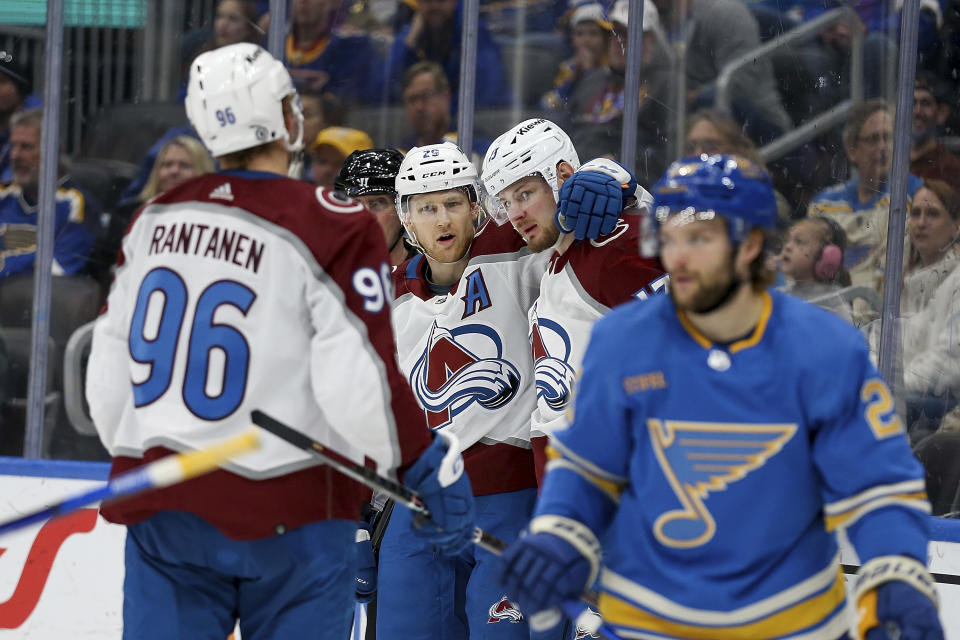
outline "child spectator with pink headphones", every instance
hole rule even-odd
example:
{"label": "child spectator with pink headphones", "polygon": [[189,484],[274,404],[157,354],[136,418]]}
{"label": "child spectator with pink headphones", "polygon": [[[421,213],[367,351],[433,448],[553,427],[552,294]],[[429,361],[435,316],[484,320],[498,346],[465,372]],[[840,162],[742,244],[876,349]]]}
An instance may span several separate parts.
{"label": "child spectator with pink headphones", "polygon": [[850,275],[843,266],[843,256],[846,245],[845,232],[835,221],[824,217],[809,217],[796,222],[789,228],[778,260],[780,268],[787,280],[784,290],[803,299],[810,301],[853,322],[851,308],[836,292],[850,284]]}

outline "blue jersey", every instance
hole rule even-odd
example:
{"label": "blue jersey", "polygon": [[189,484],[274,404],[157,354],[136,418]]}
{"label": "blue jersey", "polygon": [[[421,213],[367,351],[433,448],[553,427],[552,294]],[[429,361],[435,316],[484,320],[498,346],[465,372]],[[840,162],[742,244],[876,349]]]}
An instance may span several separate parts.
{"label": "blue jersey", "polygon": [[[13,275],[32,272],[37,244],[37,220],[38,204],[29,202],[25,197],[17,184],[0,184],[0,278],[5,278]],[[53,275],[68,275],[76,273],[84,267],[93,243],[93,236],[84,224],[85,216],[89,216],[88,203],[80,190],[74,188],[62,186],[57,188],[55,195],[54,258],[52,269]]]}
{"label": "blue jersey", "polygon": [[857,330],[834,315],[781,292],[763,293],[764,310],[753,333],[729,345],[714,345],[685,319],[666,296],[622,305],[597,322],[587,350],[571,428],[555,433],[554,448],[537,513],[574,517],[605,537],[600,609],[604,618],[630,638],[837,638],[846,631],[845,588],[833,532],[843,527],[863,562],[881,555],[905,555],[926,561],[928,505],[921,467],[912,455],[887,387],[870,362],[866,345]]}

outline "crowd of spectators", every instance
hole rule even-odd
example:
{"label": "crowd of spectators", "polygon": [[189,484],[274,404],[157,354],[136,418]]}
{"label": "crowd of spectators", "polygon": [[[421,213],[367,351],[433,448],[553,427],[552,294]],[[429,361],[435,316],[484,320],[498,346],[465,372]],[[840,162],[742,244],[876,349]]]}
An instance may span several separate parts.
{"label": "crowd of spectators", "polygon": [[[471,152],[478,166],[490,139],[523,115],[544,115],[567,129],[581,157],[619,157],[626,99],[638,99],[636,173],[641,184],[651,185],[677,154],[736,152],[769,169],[779,190],[780,222],[770,263],[779,266],[780,285],[859,324],[869,336],[876,311],[844,295],[854,286],[881,294],[889,210],[894,113],[892,109],[900,13],[881,14],[872,0],[644,0],[640,93],[634,98],[624,95],[627,50],[628,0],[481,1],[477,40],[475,113],[493,115],[475,129]],[[330,187],[345,159],[356,151],[377,147],[408,148],[456,139],[463,24],[461,0],[290,0],[284,57],[299,90],[304,121],[303,179]],[[960,352],[955,340],[960,314],[957,235],[960,159],[954,154],[960,77],[960,1],[922,0],[908,183],[909,212],[903,280],[904,374],[909,394],[941,398],[944,413],[960,394],[960,374],[929,355]],[[121,237],[134,212],[148,199],[182,180],[214,168],[188,126],[176,126],[155,141],[125,191],[102,215],[96,198],[71,180],[66,158],[58,188],[54,273],[93,276],[105,294]],[[4,261],[0,277],[31,268],[35,243],[36,178],[31,168],[39,164],[39,105],[28,60],[0,58],[0,180],[0,237]],[[269,20],[266,1],[219,0],[213,21],[183,36],[181,68],[185,82],[189,61],[199,52],[240,41],[265,44]],[[858,29],[863,36],[865,100],[849,109],[842,127],[830,128],[783,156],[765,161],[762,147],[850,96],[852,46]],[[731,76],[728,110],[717,104],[717,80],[726,65],[801,24],[844,5],[855,9],[859,22],[840,21],[770,57],[757,58]],[[376,112],[388,113],[387,127],[375,125]],[[683,91],[678,91],[677,60],[682,60]]]}

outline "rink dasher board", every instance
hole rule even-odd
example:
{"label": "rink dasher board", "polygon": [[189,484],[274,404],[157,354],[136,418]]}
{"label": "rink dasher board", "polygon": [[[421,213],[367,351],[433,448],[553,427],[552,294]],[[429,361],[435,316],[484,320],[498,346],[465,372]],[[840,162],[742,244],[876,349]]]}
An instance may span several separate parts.
{"label": "rink dasher board", "polygon": [[[107,522],[97,516],[95,504],[64,522],[49,521],[4,536],[0,541],[0,639],[43,640],[66,637],[77,639],[104,640],[120,639],[122,629],[122,592],[125,528]],[[67,496],[99,486],[106,479],[109,467],[106,463],[51,461],[33,461],[0,457],[0,518],[5,519],[57,501]],[[937,587],[941,602],[940,612],[949,640],[960,640],[960,521],[933,518],[933,537],[928,554],[931,573],[940,576]],[[852,568],[857,564],[856,556],[846,544],[842,544],[841,561]],[[852,576],[847,575],[848,587]]]}

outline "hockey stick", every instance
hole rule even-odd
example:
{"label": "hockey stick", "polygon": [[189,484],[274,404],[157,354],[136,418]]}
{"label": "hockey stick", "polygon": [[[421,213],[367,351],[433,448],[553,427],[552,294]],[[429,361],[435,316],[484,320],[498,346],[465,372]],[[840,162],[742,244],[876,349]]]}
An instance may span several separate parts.
{"label": "hockey stick", "polygon": [[65,514],[92,503],[124,499],[145,491],[170,486],[212,471],[232,457],[258,448],[260,444],[260,434],[252,428],[243,433],[206,448],[169,456],[112,478],[104,486],[83,492],[50,506],[16,518],[0,524],[0,534],[16,530],[53,517]]}
{"label": "hockey stick", "polygon": [[[250,415],[254,424],[266,430],[294,446],[311,454],[329,465],[339,472],[364,485],[382,492],[398,503],[414,512],[419,518],[430,519],[430,514],[417,493],[401,484],[380,475],[368,468],[348,460],[301,433],[258,410],[254,410]],[[506,547],[506,543],[476,527],[473,534],[473,543],[499,556]]]}
{"label": "hockey stick", "polygon": [[[255,410],[250,414],[253,423],[294,446],[309,453],[339,472],[368,487],[388,495],[395,503],[406,507],[415,513],[418,518],[429,519],[430,514],[417,493],[401,484],[380,475],[368,468],[348,460],[298,431],[282,423],[259,410]],[[613,640],[620,640],[618,635],[597,617],[592,615],[583,602],[569,601],[562,604],[564,614],[577,625],[591,633],[599,632]],[[504,541],[475,526],[472,540],[474,544],[496,555],[501,555],[508,545]]]}

